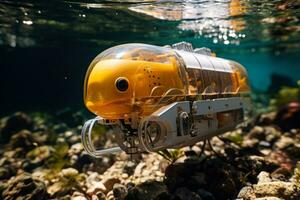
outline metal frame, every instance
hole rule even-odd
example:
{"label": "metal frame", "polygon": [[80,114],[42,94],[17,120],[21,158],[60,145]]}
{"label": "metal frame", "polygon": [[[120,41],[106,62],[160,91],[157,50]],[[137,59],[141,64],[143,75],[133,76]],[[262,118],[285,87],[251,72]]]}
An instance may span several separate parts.
{"label": "metal frame", "polygon": [[[95,119],[89,120],[84,124],[82,131],[82,140],[85,150],[91,155],[97,157],[106,154],[116,153],[122,150],[130,154],[135,154],[145,152],[154,152],[168,148],[177,148],[187,146],[219,134],[231,129],[243,121],[244,120],[238,120],[227,126],[220,128],[218,126],[217,114],[228,111],[233,111],[242,110],[242,118],[247,109],[249,109],[249,105],[245,98],[241,97],[230,97],[226,98],[212,99],[193,101],[185,101],[175,102],[160,108],[149,116],[140,119],[132,120],[137,122],[128,123],[126,124],[135,128],[138,123],[138,128],[130,131],[119,121],[121,120],[115,121],[107,120],[101,117],[96,117]],[[92,142],[91,136],[93,127],[96,122],[103,125],[113,125],[119,147],[96,150]],[[154,130],[157,131],[154,135],[155,137],[154,141],[151,141],[151,136],[153,129],[149,128],[148,124],[154,124]]]}

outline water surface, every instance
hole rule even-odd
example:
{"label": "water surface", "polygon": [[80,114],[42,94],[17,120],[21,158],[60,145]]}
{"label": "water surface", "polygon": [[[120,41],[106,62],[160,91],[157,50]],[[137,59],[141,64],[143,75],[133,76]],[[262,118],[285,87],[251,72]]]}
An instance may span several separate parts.
{"label": "water surface", "polygon": [[238,61],[246,67],[249,74],[252,87],[259,90],[266,91],[280,85],[291,85],[300,79],[300,5],[299,1],[287,0],[266,1],[252,0],[229,0],[207,1],[201,0],[179,1],[121,1],[90,1],[84,3],[79,1],[37,1],[0,1],[0,32],[1,106],[2,114],[18,110],[43,110],[52,111],[67,107],[78,108],[83,108],[82,95],[83,81],[86,70],[91,60],[99,53],[105,49],[118,44],[133,42],[139,42],[160,45],[171,44],[182,41],[190,42],[196,47],[210,47],[218,56]]}

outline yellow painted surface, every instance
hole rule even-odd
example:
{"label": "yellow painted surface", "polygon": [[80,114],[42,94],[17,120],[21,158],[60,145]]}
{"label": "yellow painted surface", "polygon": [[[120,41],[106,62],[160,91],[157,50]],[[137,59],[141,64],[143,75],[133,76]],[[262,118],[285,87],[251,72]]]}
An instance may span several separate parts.
{"label": "yellow painted surface", "polygon": [[[88,109],[96,114],[106,118],[113,119],[124,118],[125,115],[135,111],[140,113],[147,114],[149,113],[142,112],[150,106],[145,103],[145,99],[149,99],[150,95],[153,98],[162,96],[171,88],[183,89],[183,85],[179,76],[176,63],[164,63],[144,61],[135,60],[113,59],[99,61],[93,68],[87,78],[85,96],[85,103]],[[129,82],[129,88],[124,92],[118,91],[115,85],[115,81],[120,77],[125,77]]]}
{"label": "yellow painted surface", "polygon": [[[107,59],[95,59],[92,63],[87,73],[84,89],[84,101],[87,108],[95,114],[108,119],[121,119],[129,117],[131,113],[136,112],[141,116],[145,116],[149,115],[162,106],[178,101],[184,100],[186,96],[198,99],[204,95],[216,95],[221,94],[225,95],[230,94],[248,93],[250,90],[248,83],[246,70],[239,64],[233,61],[229,61],[232,68],[232,72],[223,73],[212,71],[209,74],[200,72],[193,76],[184,71],[180,76],[180,61],[172,52],[172,50],[158,54],[134,50],[122,52],[123,57],[120,59],[116,59],[117,54]],[[129,86],[127,90],[122,92],[117,89],[115,83],[118,78],[123,78],[128,80]],[[185,79],[188,80],[184,85]]]}

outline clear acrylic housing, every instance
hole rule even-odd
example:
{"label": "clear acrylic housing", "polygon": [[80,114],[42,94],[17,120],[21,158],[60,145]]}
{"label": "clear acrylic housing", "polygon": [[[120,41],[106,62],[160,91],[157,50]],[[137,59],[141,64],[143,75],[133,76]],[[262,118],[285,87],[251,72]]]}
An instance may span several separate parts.
{"label": "clear acrylic housing", "polygon": [[189,52],[178,51],[174,49],[144,44],[124,44],[109,49],[103,52],[96,57],[91,64],[86,75],[85,82],[84,100],[87,108],[99,116],[110,119],[117,119],[130,118],[131,113],[138,113],[139,116],[145,116],[150,114],[159,108],[172,102],[190,99],[214,98],[218,95],[238,95],[241,93],[246,93],[250,90],[245,69],[239,64],[235,62],[210,56],[201,55]]}

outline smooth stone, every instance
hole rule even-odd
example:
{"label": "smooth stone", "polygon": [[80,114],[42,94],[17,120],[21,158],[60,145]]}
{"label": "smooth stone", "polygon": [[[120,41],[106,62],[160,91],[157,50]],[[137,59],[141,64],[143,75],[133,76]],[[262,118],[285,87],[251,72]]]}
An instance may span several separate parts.
{"label": "smooth stone", "polygon": [[257,177],[258,181],[258,183],[262,183],[271,182],[272,181],[270,177],[270,174],[268,172],[262,171],[262,173],[261,171]]}
{"label": "smooth stone", "polygon": [[124,185],[116,183],[115,185],[114,183],[113,190],[113,194],[116,200],[123,200],[127,194],[128,193],[127,189]]}
{"label": "smooth stone", "polygon": [[71,178],[78,175],[79,174],[78,170],[77,170],[73,168],[65,168],[67,169],[62,169],[60,173],[62,177]]}
{"label": "smooth stone", "polygon": [[2,197],[4,200],[25,199],[39,199],[41,200],[48,199],[48,195],[46,189],[46,188],[43,182],[37,180],[33,180],[30,174],[26,173],[23,173],[9,180],[7,184],[7,188],[2,192]]}
{"label": "smooth stone", "polygon": [[111,191],[113,188],[114,184],[122,182],[119,180],[121,179],[116,178],[104,177],[101,182],[102,182],[106,189],[106,191]]}
{"label": "smooth stone", "polygon": [[98,177],[98,173],[95,172],[91,174],[87,177],[86,181],[87,191],[87,195],[88,193],[91,197],[94,193],[95,195],[98,191],[105,192],[107,191],[107,189],[104,185],[100,180],[99,175]]}
{"label": "smooth stone", "polygon": [[166,185],[161,182],[153,181],[148,181],[136,186],[130,190],[129,190],[127,195],[125,198],[125,200],[150,200],[158,198],[160,196],[167,195],[168,193]]}
{"label": "smooth stone", "polygon": [[250,186],[246,186],[242,188],[239,193],[237,197],[237,199],[248,200],[256,200],[256,197],[254,189]]}
{"label": "smooth stone", "polygon": [[281,198],[286,199],[300,199],[300,188],[295,185],[294,183],[278,181],[274,181],[274,182],[263,183],[259,183],[259,184],[253,186],[255,193],[257,197],[272,196]]}
{"label": "smooth stone", "polygon": [[8,117],[0,127],[0,141],[3,143],[7,143],[14,134],[24,129],[31,130],[33,127],[33,123],[31,118],[26,114],[22,112],[19,112],[15,113],[11,116]]}

